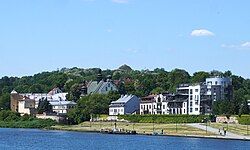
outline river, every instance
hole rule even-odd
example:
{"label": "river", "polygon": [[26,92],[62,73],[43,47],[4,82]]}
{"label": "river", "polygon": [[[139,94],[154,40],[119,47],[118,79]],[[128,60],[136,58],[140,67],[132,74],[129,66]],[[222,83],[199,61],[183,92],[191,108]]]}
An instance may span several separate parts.
{"label": "river", "polygon": [[48,149],[57,150],[67,149],[71,150],[86,149],[100,150],[98,149],[107,150],[122,150],[133,149],[131,150],[146,149],[151,150],[182,149],[193,150],[216,149],[220,150],[225,149],[238,149],[242,150],[246,149],[250,149],[250,141],[226,140],[209,139],[199,138],[188,138],[178,137],[156,136],[129,135],[115,135],[107,134],[91,133],[79,132],[57,131],[53,131],[33,129],[16,129],[0,128],[0,149],[3,150],[41,150],[50,150]]}

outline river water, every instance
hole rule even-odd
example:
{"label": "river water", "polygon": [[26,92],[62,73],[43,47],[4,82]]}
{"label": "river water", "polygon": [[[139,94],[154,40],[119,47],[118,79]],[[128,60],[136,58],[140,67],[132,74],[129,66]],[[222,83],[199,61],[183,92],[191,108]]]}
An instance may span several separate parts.
{"label": "river water", "polygon": [[163,136],[153,136],[131,135],[115,135],[107,134],[91,133],[79,132],[57,131],[52,131],[33,129],[16,129],[0,128],[0,150],[38,150],[61,150],[65,149],[74,150],[82,149],[105,150],[128,150],[126,149],[138,150],[139,149],[148,150],[185,149],[190,150],[195,149],[199,150],[210,149],[216,149],[220,150],[227,149],[227,150],[231,149],[250,150],[250,141],[225,140],[194,138],[171,137]]}

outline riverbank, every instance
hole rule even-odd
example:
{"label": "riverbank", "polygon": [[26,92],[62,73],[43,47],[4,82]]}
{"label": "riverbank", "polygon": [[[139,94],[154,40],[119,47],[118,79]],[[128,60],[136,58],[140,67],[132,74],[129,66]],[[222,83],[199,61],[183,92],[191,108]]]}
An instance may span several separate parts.
{"label": "riverbank", "polygon": [[[130,131],[136,131],[137,134],[142,135],[148,135],[169,136],[183,137],[196,138],[207,138],[214,139],[235,140],[248,140],[250,139],[233,138],[222,136],[218,134],[204,130],[197,128],[184,124],[163,124],[143,123],[136,123],[118,122],[85,122],[78,125],[69,125],[71,126],[65,125],[60,125],[52,126],[51,128],[55,130],[75,131],[86,132],[95,132],[100,133],[101,130],[110,130],[114,129],[115,123],[116,123],[116,127],[119,129]],[[156,133],[157,134],[152,134],[152,133]],[[162,133],[163,130],[163,135]]]}

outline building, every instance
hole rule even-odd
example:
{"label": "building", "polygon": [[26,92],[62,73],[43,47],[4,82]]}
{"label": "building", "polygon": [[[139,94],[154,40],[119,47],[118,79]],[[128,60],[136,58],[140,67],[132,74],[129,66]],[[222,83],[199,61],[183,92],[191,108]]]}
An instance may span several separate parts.
{"label": "building", "polygon": [[35,104],[35,100],[30,99],[26,99],[24,98],[23,100],[19,100],[18,103],[18,113],[22,114],[21,115],[21,116],[26,114],[30,115],[34,115],[36,113]]}
{"label": "building", "polygon": [[106,94],[110,92],[111,91],[118,91],[118,89],[111,79],[111,76],[107,76],[106,78],[103,78],[101,69],[99,69],[97,77],[95,81],[91,81],[87,83],[86,84],[85,80],[83,84],[81,84],[81,90],[80,88],[81,94],[81,96],[84,96],[89,94],[93,94],[97,93],[98,94]]}
{"label": "building", "polygon": [[141,98],[140,107],[140,114],[187,114],[191,115],[210,114],[212,113],[212,107],[214,102],[220,100],[231,100],[233,96],[232,79],[228,78],[220,77],[214,77],[212,78],[206,78],[206,82],[202,83],[188,84],[180,84],[177,88],[175,94],[166,93],[157,95],[150,95],[146,97]]}
{"label": "building", "polygon": [[112,116],[120,115],[131,114],[135,113],[140,110],[139,109],[140,101],[138,97],[134,95],[127,95],[123,96],[122,94],[121,98],[120,98],[116,101],[111,102],[111,104],[109,106],[109,115]]}
{"label": "building", "polygon": [[182,84],[178,86],[176,91],[179,95],[180,94],[188,96],[187,100],[185,104],[182,104],[186,106],[187,113],[184,114],[196,115],[199,115],[201,107],[200,108],[201,100],[201,95],[203,95],[205,91],[204,90],[205,86],[202,84]]}
{"label": "building", "polygon": [[87,94],[96,94],[94,93],[102,94],[106,94],[111,91],[118,91],[118,90],[115,84],[113,84],[113,82],[109,79],[105,81],[104,80],[98,81],[100,82],[96,81],[90,81],[87,86]]}
{"label": "building", "polygon": [[55,100],[57,101],[50,101],[49,103],[51,104],[53,112],[57,113],[59,115],[67,114],[68,111],[76,106],[76,103],[72,101],[61,101]]}
{"label": "building", "polygon": [[207,88],[207,92],[206,94],[210,96],[210,99],[214,100],[212,101],[223,100],[231,100],[233,97],[233,91],[232,80],[231,78],[223,77],[214,77],[212,78],[207,78],[205,84]]}
{"label": "building", "polygon": [[183,94],[176,94],[168,93],[164,93],[162,94],[154,95],[150,95],[146,97],[141,98],[140,107],[140,113],[141,115],[146,114],[187,114],[187,102],[188,96]]}
{"label": "building", "polygon": [[47,99],[49,101],[56,100],[65,101],[66,99],[66,95],[69,93],[66,93],[62,92],[59,88],[55,88],[50,91],[51,92],[45,93],[20,93],[19,95],[27,97],[30,99],[34,99],[35,101],[35,108],[37,108],[39,103],[39,100]]}
{"label": "building", "polygon": [[59,88],[55,88],[48,93],[17,93],[14,89],[11,93],[11,109],[12,111],[20,113],[21,115],[24,114],[33,114],[37,112],[35,111],[38,107],[40,100],[42,100],[46,99],[52,106],[53,113],[54,112],[58,114],[65,114],[67,113],[69,109],[73,108],[76,104],[76,103],[71,101],[67,101],[66,98],[67,93],[63,93]]}

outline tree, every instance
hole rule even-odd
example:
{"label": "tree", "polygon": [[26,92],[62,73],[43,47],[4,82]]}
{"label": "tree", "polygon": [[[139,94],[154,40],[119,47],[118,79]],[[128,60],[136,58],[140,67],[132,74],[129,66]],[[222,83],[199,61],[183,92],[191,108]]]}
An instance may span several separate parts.
{"label": "tree", "polygon": [[8,93],[4,93],[4,95],[3,93],[1,97],[0,95],[0,110],[6,110],[10,109],[10,94]]}
{"label": "tree", "polygon": [[244,100],[242,104],[240,106],[239,115],[241,116],[243,114],[249,114],[250,112],[248,104],[248,101],[246,100]]}
{"label": "tree", "polygon": [[41,114],[45,112],[45,113],[49,113],[53,111],[52,108],[51,103],[50,105],[49,101],[46,100],[48,99],[42,99],[44,100],[39,100],[38,109],[37,107],[38,114]]}
{"label": "tree", "polygon": [[156,88],[151,91],[152,94],[159,94],[165,92],[165,90],[163,88],[159,87]]}
{"label": "tree", "polygon": [[235,114],[234,109],[234,105],[231,101],[227,100],[219,100],[215,102],[214,101],[213,108],[213,114],[218,115],[230,115]]}
{"label": "tree", "polygon": [[211,75],[207,72],[201,71],[199,72],[195,72],[191,78],[191,82],[194,83],[198,83],[205,82],[206,78],[207,78]]}

